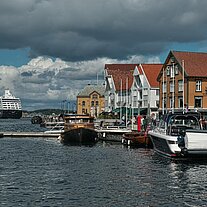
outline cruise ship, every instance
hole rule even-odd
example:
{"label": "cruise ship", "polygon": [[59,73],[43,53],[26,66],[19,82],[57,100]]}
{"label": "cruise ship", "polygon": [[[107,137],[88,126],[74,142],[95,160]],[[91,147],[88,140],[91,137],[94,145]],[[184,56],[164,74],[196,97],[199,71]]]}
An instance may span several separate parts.
{"label": "cruise ship", "polygon": [[5,94],[4,95],[0,97],[0,118],[7,118],[18,119],[22,117],[22,113],[21,100],[18,98],[17,98],[11,94],[10,90],[6,89],[8,90],[5,90]]}

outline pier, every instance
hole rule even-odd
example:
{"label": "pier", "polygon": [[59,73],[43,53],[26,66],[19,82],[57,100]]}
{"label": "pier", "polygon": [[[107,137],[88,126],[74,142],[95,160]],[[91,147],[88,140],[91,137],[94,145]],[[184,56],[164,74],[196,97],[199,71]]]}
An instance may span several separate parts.
{"label": "pier", "polygon": [[3,137],[11,137],[26,138],[30,137],[37,138],[58,138],[60,134],[49,133],[39,132],[0,132],[2,138]]}

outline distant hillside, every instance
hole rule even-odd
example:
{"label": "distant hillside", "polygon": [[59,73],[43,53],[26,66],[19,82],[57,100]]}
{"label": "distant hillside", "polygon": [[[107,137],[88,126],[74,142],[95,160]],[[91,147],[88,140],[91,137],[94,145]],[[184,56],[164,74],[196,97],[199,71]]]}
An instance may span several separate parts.
{"label": "distant hillside", "polygon": [[28,113],[45,115],[52,115],[53,114],[58,115],[63,113],[63,110],[59,109],[38,109],[40,110],[29,111]]}

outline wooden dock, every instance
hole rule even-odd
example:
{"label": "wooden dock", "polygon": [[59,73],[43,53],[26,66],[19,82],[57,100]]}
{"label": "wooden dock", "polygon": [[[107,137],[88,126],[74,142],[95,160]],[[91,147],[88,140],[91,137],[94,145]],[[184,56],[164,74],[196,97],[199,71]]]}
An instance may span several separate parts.
{"label": "wooden dock", "polygon": [[37,138],[58,138],[60,134],[49,133],[39,132],[0,132],[0,134],[4,135],[0,137],[11,137],[26,138],[30,137]]}

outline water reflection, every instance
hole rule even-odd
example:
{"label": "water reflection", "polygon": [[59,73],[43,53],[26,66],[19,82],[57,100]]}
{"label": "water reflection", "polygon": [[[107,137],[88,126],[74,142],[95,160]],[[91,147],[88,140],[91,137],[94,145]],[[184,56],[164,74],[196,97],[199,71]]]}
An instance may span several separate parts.
{"label": "water reflection", "polygon": [[[124,147],[120,143],[100,142],[91,147],[85,146],[70,146],[62,145],[57,139],[28,139],[4,138],[0,140],[0,189],[1,193],[0,206],[87,206],[117,206],[121,207],[132,206],[205,206],[207,201],[207,186],[206,182],[207,170],[207,166],[205,162],[185,162],[173,161],[154,154],[153,150],[141,148],[135,149]],[[22,128],[29,126],[28,122]]]}

